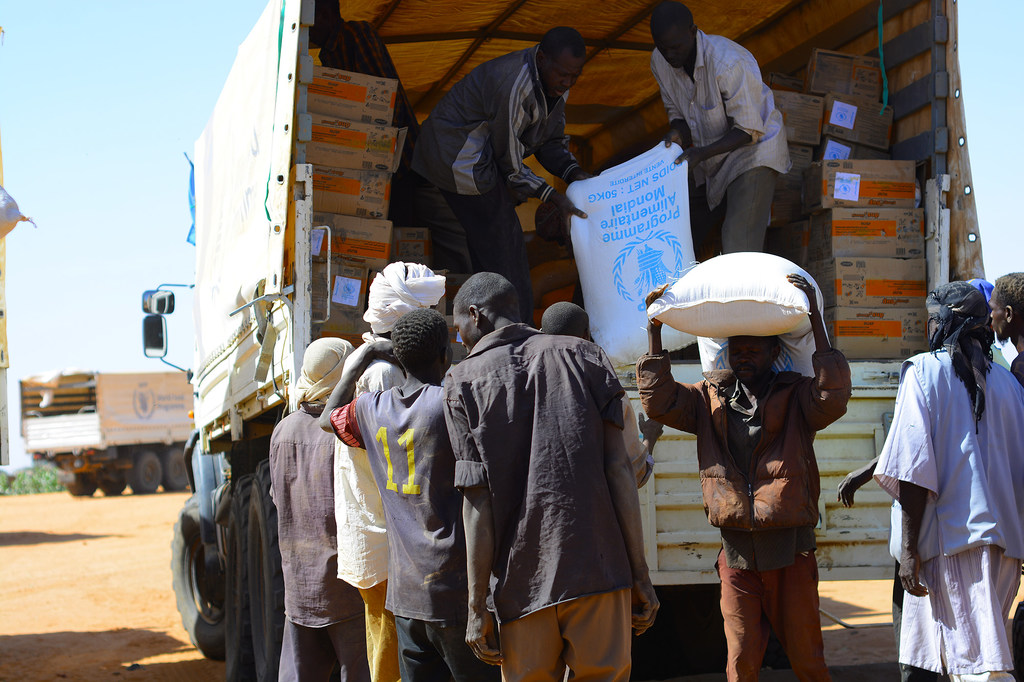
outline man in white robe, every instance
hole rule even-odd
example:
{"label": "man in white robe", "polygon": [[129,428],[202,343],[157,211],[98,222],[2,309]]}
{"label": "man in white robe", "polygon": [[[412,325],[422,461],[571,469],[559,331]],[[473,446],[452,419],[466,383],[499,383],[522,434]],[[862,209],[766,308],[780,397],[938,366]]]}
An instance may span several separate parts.
{"label": "man in white robe", "polygon": [[1007,617],[1020,583],[1024,543],[1024,461],[1019,448],[1024,439],[1024,389],[1006,369],[992,363],[988,308],[983,295],[965,282],[953,282],[928,294],[930,351],[904,361],[893,421],[874,474],[876,481],[897,500],[893,517],[893,554],[900,564],[900,578],[906,590],[901,628],[900,663],[948,674],[953,681],[1012,680],[1012,655],[1006,632]]}

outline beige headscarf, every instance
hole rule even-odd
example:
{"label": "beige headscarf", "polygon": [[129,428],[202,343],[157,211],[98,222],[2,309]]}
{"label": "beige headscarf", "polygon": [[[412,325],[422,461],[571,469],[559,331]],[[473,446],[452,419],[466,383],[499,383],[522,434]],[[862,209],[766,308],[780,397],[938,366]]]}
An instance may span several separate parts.
{"label": "beige headscarf", "polygon": [[314,341],[307,347],[304,354],[301,374],[295,385],[297,403],[322,401],[327,398],[341,377],[346,357],[354,350],[352,344],[340,338],[322,338]]}
{"label": "beige headscarf", "polygon": [[396,262],[388,265],[376,275],[369,289],[368,308],[362,319],[370,323],[373,334],[381,334],[391,331],[398,319],[406,313],[419,308],[428,308],[436,305],[445,294],[445,277],[437,274],[422,264]]}

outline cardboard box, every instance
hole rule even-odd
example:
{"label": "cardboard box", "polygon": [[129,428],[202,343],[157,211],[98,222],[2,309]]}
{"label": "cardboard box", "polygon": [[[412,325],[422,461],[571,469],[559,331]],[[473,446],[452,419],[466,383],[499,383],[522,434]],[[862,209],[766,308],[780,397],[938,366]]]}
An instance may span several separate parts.
{"label": "cardboard box", "polygon": [[769,74],[767,83],[770,89],[775,90],[795,92],[804,92],[804,78],[790,76],[777,72],[773,72]]}
{"label": "cardboard box", "polygon": [[804,172],[813,162],[813,148],[804,146],[790,144],[789,153],[791,164],[790,172],[778,177],[772,203],[770,225],[775,226],[785,225],[798,220],[803,216],[802,195],[804,180]]}
{"label": "cardboard box", "polygon": [[311,281],[312,319],[315,338],[324,335],[352,335],[359,334],[370,329],[369,324],[362,320],[366,305],[368,268],[364,264],[352,261],[342,256],[338,255],[331,258],[330,274],[325,259],[321,262],[314,261]]}
{"label": "cardboard box", "polygon": [[810,235],[809,221],[804,220],[769,229],[766,235],[766,252],[785,258],[806,270],[808,261],[809,233]]}
{"label": "cardboard box", "polygon": [[407,130],[384,126],[355,122],[343,119],[312,114],[312,138],[305,146],[306,162],[329,167],[392,172],[396,171],[400,161]]}
{"label": "cardboard box", "polygon": [[374,76],[314,65],[314,81],[307,86],[307,112],[389,127],[392,123],[399,84],[398,80]]}
{"label": "cardboard box", "polygon": [[884,207],[913,208],[915,204],[915,165],[913,161],[877,160],[850,160],[820,161],[813,163],[806,172],[806,182],[804,188],[804,209],[809,212],[836,207]]}
{"label": "cardboard box", "polygon": [[812,261],[808,269],[819,285],[823,294],[826,307],[839,306],[865,308],[911,308],[923,306],[927,288],[924,258],[915,259],[873,258],[839,258],[829,261]]}
{"label": "cardboard box", "polygon": [[[342,255],[351,260],[365,265],[372,269],[381,269],[389,263],[392,249],[392,223],[388,221],[327,213],[313,213],[312,255],[315,261],[325,259],[328,251],[333,255]],[[317,228],[321,226],[330,226],[331,238],[329,246],[326,240],[327,230]]]}
{"label": "cardboard box", "polygon": [[878,59],[814,48],[811,53],[806,74],[806,92],[822,95],[832,92],[839,94],[856,95],[880,102],[882,86],[880,63]]}
{"label": "cardboard box", "polygon": [[824,103],[824,99],[819,96],[787,91],[773,91],[775,105],[782,115],[787,134],[787,139],[790,144],[807,145],[815,146],[819,143],[822,130],[822,122]]}
{"label": "cardboard box", "polygon": [[393,229],[394,236],[393,257],[395,261],[420,263],[429,266],[432,255],[432,243],[429,228],[416,228],[404,227]]}
{"label": "cardboard box", "polygon": [[827,261],[837,258],[862,257],[906,258],[924,258],[924,220],[923,209],[861,208],[836,208],[810,217],[808,259],[812,261]]}
{"label": "cardboard box", "polygon": [[390,173],[331,168],[313,165],[313,210],[317,212],[332,213],[373,218],[386,218],[390,196]]}
{"label": "cardboard box", "polygon": [[862,160],[888,160],[892,158],[888,150],[881,150],[829,136],[822,136],[821,143],[817,149],[814,160],[845,160],[849,159]]}
{"label": "cardboard box", "polygon": [[858,97],[829,93],[825,98],[822,134],[836,138],[886,151],[889,147],[893,120],[893,109],[890,105],[884,107],[877,102]]}
{"label": "cardboard box", "polygon": [[876,309],[845,307],[826,308],[823,315],[833,346],[842,351],[848,359],[905,359],[915,354],[928,350],[927,333],[927,311],[923,306],[910,308]]}

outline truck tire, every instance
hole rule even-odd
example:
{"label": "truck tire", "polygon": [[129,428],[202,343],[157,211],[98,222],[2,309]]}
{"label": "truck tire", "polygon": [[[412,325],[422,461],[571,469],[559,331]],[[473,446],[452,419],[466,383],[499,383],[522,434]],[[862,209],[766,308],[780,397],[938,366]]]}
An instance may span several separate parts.
{"label": "truck tire", "polygon": [[98,478],[98,486],[105,496],[120,496],[127,486],[127,480],[123,471],[115,471],[103,471]]}
{"label": "truck tire", "polygon": [[225,660],[225,617],[223,589],[217,590],[214,585],[223,585],[223,575],[205,576],[207,566],[204,546],[200,533],[199,499],[194,494],[186,502],[179,514],[171,544],[171,558],[172,584],[183,626],[195,647],[209,659]]}
{"label": "truck tire", "polygon": [[253,650],[247,573],[248,569],[246,547],[248,531],[250,494],[253,476],[249,474],[236,479],[231,486],[231,506],[227,532],[227,546],[225,588],[225,674],[227,682],[246,682],[256,678]]}
{"label": "truck tire", "polygon": [[1012,625],[1012,649],[1015,672],[1018,680],[1024,680],[1024,601],[1021,601],[1017,606]]}
{"label": "truck tire", "polygon": [[254,476],[249,511],[248,573],[250,603],[252,607],[252,627],[254,656],[256,664],[257,679],[261,682],[277,682],[284,626],[284,583],[278,537],[278,524],[277,511],[270,493],[271,482],[269,460],[264,460],[258,466]]}
{"label": "truck tire", "polygon": [[173,492],[186,490],[188,487],[188,477],[181,449],[172,448],[166,449],[161,460],[163,470],[162,479],[162,484],[165,492]]}
{"label": "truck tire", "polygon": [[87,497],[92,496],[97,489],[98,485],[95,476],[90,473],[72,474],[71,479],[65,483],[65,487],[72,496]]}
{"label": "truck tire", "polygon": [[149,449],[135,453],[132,469],[128,472],[129,483],[134,494],[152,494],[159,488],[163,474],[163,467],[157,454]]}

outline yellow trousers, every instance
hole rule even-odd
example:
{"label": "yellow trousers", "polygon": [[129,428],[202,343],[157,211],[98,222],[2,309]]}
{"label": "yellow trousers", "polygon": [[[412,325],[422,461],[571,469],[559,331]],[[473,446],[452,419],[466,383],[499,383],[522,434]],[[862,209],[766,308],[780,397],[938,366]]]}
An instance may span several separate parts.
{"label": "yellow trousers", "polygon": [[385,606],[387,587],[386,580],[370,588],[359,590],[365,605],[365,619],[367,656],[372,682],[400,682],[398,644],[394,616]]}

